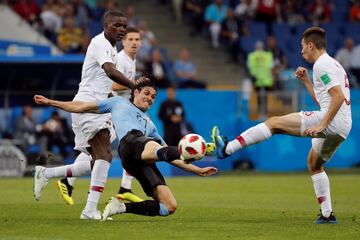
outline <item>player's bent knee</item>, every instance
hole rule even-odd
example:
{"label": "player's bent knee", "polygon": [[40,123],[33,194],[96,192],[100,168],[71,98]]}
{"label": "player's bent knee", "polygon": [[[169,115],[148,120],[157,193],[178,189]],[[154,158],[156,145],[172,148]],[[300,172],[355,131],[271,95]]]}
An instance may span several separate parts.
{"label": "player's bent knee", "polygon": [[270,131],[274,134],[278,133],[282,133],[282,129],[283,125],[282,122],[281,117],[275,116],[274,117],[270,117],[269,119],[265,121],[265,124],[269,127]]}
{"label": "player's bent knee", "polygon": [[95,160],[100,159],[104,160],[110,163],[111,163],[112,159],[112,154],[104,153],[103,154],[99,153],[98,154],[94,154],[94,158]]}
{"label": "player's bent knee", "polygon": [[271,129],[272,129],[276,128],[277,122],[277,117],[271,117],[265,121],[265,124]]}

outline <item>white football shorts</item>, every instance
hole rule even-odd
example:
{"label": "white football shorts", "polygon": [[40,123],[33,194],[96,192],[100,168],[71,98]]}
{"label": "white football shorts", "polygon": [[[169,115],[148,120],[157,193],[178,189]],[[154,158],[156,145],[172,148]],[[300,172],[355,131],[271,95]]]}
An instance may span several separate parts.
{"label": "white football shorts", "polygon": [[[323,132],[318,138],[312,138],[312,147],[317,154],[325,161],[329,161],[340,145],[346,138],[349,133],[351,128],[346,125],[340,123],[334,119]],[[305,137],[304,131],[308,128],[320,124],[321,120],[322,120],[326,113],[325,111],[302,111],[299,113],[301,117],[301,135]]]}
{"label": "white football shorts", "polygon": [[75,135],[75,145],[74,149],[78,150],[85,153],[89,155],[87,148],[90,147],[88,141],[92,139],[96,134],[99,131],[103,129],[108,129],[110,133],[110,142],[113,142],[116,138],[116,136],[111,119],[111,113],[105,114],[81,113],[72,113],[71,115],[72,121],[72,125],[73,131]]}

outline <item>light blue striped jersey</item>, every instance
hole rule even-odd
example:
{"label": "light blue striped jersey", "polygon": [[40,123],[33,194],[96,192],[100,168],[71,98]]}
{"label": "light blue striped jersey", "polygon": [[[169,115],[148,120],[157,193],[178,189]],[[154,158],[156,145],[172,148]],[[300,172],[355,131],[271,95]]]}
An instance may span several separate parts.
{"label": "light blue striped jersey", "polygon": [[145,136],[150,137],[161,140],[162,144],[166,143],[165,142],[158,132],[156,127],[148,115],[142,111],[133,104],[129,100],[119,96],[115,96],[104,100],[96,101],[100,113],[111,113],[112,119],[117,137],[120,141],[126,134],[126,133],[132,130],[140,130]]}

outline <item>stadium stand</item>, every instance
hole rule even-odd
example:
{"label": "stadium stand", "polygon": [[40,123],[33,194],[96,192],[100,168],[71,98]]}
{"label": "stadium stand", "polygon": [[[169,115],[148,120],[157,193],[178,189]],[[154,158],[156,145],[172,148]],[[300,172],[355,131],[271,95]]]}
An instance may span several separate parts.
{"label": "stadium stand", "polygon": [[[56,46],[56,41],[52,42],[45,38],[41,25],[23,20],[10,9],[16,5],[16,1],[5,1],[8,5],[0,5],[0,31],[0,107],[0,126],[3,133],[7,130],[10,134],[14,132],[13,123],[21,114],[21,106],[32,102],[33,93],[39,93],[64,100],[71,100],[76,91],[80,78],[83,54],[76,55],[62,54]],[[230,89],[236,92],[220,92],[221,104],[225,105],[229,102],[236,101],[227,111],[235,112],[223,121],[223,125],[229,125],[228,132],[238,131],[239,115],[246,115],[241,117],[248,120],[245,111],[249,110],[239,111],[238,101],[243,98],[238,91],[242,85],[242,80],[248,77],[245,61],[237,65],[225,63],[225,53],[223,48],[215,50],[209,48],[208,34],[204,25],[202,32],[195,37],[189,34],[191,28],[186,21],[180,22],[172,21],[172,6],[164,0],[164,6],[154,0],[144,1],[122,0],[120,8],[125,11],[125,6],[133,4],[138,18],[147,22],[155,37],[154,41],[149,47],[151,52],[153,48],[160,49],[165,63],[166,72],[170,80],[174,80],[173,62],[176,58],[179,49],[184,46],[189,48],[193,59],[198,68],[199,78],[207,82],[210,89]],[[292,75],[293,69],[300,65],[309,67],[301,57],[299,43],[302,32],[308,27],[313,25],[309,18],[309,5],[315,1],[310,0],[302,7],[303,11],[297,14],[302,14],[305,21],[294,24],[280,18],[272,22],[262,22],[255,20],[257,16],[244,16],[239,20],[244,23],[245,29],[239,40],[239,44],[246,53],[253,51],[255,42],[261,40],[265,43],[268,36],[272,34],[276,37],[278,45],[287,56],[289,66],[280,73],[280,80],[283,82],[285,97],[279,97],[273,94],[269,97],[269,108],[274,110],[268,115],[282,113],[297,109],[308,105],[308,98],[304,98],[302,89],[296,79]],[[342,46],[344,37],[349,36],[353,37],[356,45],[360,44],[360,22],[348,22],[349,10],[353,2],[338,0],[324,0],[334,6],[331,10],[331,22],[318,22],[328,32],[328,45],[329,53],[333,55]],[[189,115],[197,115],[202,106],[208,104],[209,92],[192,91],[186,92],[180,92],[180,96],[187,105]],[[107,7],[100,5],[93,5],[89,8],[92,13],[83,29],[91,38],[102,31],[101,15]],[[204,135],[209,128],[209,119],[222,122],[220,118],[213,119],[217,112],[212,111],[202,113],[205,120],[200,117],[190,117],[195,123],[195,127]],[[34,113],[39,124],[50,116],[52,109],[35,108]],[[40,9],[60,6],[47,6],[47,1],[37,0]],[[228,0],[224,2],[234,9],[241,2]],[[251,109],[256,105],[256,94],[249,100]],[[60,8],[66,12],[66,8],[72,9],[72,0]],[[250,109],[250,116],[257,118],[257,114]],[[195,108],[194,98],[201,99]],[[298,103],[295,107],[291,104],[292,98]],[[261,157],[257,154],[256,161],[261,161]],[[69,114],[62,113],[69,121]],[[263,163],[266,169],[272,167]],[[29,151],[37,152],[36,147]],[[288,98],[288,93],[295,94]],[[163,93],[159,93],[159,101]],[[113,5],[117,7],[116,0]]]}

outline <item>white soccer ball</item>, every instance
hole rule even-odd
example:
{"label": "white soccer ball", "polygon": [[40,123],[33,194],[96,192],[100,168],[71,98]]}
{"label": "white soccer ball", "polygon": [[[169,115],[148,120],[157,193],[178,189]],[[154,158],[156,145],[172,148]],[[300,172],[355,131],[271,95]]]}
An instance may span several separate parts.
{"label": "white soccer ball", "polygon": [[196,134],[186,134],[180,141],[178,145],[178,149],[182,159],[186,162],[188,163],[194,161],[202,159],[205,156],[206,152],[206,143],[204,139],[200,135]]}

